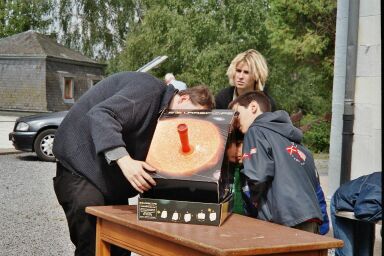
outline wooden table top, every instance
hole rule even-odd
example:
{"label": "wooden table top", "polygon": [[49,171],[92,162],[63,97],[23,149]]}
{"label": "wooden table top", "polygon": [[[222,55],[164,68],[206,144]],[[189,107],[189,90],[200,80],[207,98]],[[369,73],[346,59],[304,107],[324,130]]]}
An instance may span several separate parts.
{"label": "wooden table top", "polygon": [[94,206],[86,208],[86,212],[95,216],[144,233],[170,241],[174,241],[180,244],[197,250],[219,255],[224,252],[228,254],[235,251],[238,255],[244,253],[244,255],[257,254],[261,254],[318,250],[339,247],[343,246],[343,242],[333,238],[314,234],[263,221],[248,217],[236,214],[232,214],[220,227],[200,225],[146,221],[138,220],[136,206],[120,205],[122,206]]}

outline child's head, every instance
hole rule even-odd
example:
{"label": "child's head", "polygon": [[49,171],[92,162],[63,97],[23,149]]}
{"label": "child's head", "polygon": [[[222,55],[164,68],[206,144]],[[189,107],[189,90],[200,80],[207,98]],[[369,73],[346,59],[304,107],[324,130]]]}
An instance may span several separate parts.
{"label": "child's head", "polygon": [[229,108],[235,111],[238,119],[238,127],[242,133],[246,133],[248,129],[253,122],[256,118],[256,117],[265,112],[271,112],[271,105],[269,99],[263,92],[253,91],[242,95],[233,100],[229,105]]}
{"label": "child's head", "polygon": [[227,157],[230,162],[235,163],[242,163],[242,150],[244,135],[237,130],[234,130],[233,132],[233,136],[231,139],[230,143],[228,143],[226,150]]}

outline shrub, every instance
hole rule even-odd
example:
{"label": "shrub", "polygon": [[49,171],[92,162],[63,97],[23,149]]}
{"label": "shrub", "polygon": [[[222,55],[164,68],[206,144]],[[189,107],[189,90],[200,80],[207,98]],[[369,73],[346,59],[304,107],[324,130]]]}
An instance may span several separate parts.
{"label": "shrub", "polygon": [[313,153],[321,153],[319,152],[328,153],[329,151],[330,139],[330,135],[331,123],[320,119],[317,120],[319,121],[312,122],[311,125],[310,129],[304,133],[303,144]]}

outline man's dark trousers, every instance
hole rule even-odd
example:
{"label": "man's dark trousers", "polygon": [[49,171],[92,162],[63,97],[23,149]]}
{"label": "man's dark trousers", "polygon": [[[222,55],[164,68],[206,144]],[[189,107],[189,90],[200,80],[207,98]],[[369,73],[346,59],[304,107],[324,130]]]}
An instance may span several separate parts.
{"label": "man's dark trousers", "polygon": [[[107,201],[98,189],[84,177],[67,169],[58,162],[56,177],[53,178],[54,188],[57,198],[65,213],[67,219],[71,241],[76,247],[75,256],[95,256],[95,250],[96,222],[96,217],[90,215],[85,212],[85,207],[89,206],[112,205],[127,204],[127,199],[123,201],[121,199],[116,201],[112,200]],[[111,246],[111,255],[116,256],[130,255],[130,252],[114,246]]]}

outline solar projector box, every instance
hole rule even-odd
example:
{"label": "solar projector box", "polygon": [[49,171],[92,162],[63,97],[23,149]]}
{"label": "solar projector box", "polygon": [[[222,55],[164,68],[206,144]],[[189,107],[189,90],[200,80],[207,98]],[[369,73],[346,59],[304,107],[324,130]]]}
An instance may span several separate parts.
{"label": "solar projector box", "polygon": [[211,111],[166,111],[160,117],[145,161],[158,171],[151,176],[156,180],[156,185],[141,195],[138,201],[138,219],[213,225],[220,225],[232,211],[232,195],[234,166],[226,152],[233,140],[233,132],[234,112],[230,110],[215,110]]}

